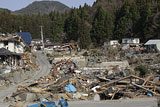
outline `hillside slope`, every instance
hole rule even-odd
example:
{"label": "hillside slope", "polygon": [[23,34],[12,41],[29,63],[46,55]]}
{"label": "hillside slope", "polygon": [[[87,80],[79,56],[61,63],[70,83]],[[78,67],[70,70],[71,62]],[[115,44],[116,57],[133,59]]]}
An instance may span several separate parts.
{"label": "hillside slope", "polygon": [[22,9],[15,11],[16,14],[36,14],[40,13],[43,14],[47,14],[51,12],[52,11],[56,11],[63,12],[68,11],[71,9],[69,7],[57,1],[36,1],[26,7]]}
{"label": "hillside slope", "polygon": [[0,12],[12,12],[12,11],[4,8],[0,8]]}

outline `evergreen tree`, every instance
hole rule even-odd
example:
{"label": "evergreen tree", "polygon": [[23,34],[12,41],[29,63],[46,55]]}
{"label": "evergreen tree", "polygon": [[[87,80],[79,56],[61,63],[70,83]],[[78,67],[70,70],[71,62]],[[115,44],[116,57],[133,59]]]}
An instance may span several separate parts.
{"label": "evergreen tree", "polygon": [[79,37],[78,36],[78,32],[77,34],[78,28],[78,26],[81,19],[80,18],[77,14],[77,12],[74,8],[74,10],[72,10],[69,17],[65,20],[64,31],[66,32],[67,40],[72,40],[77,41]]}
{"label": "evergreen tree", "polygon": [[104,24],[105,30],[105,36],[104,40],[108,40],[112,39],[113,35],[114,25],[114,20],[113,15],[108,12],[107,11],[105,18],[105,26]]}
{"label": "evergreen tree", "polygon": [[106,13],[104,9],[100,6],[99,6],[93,20],[92,28],[91,32],[91,36],[94,43],[96,43],[96,45],[100,45],[103,44],[104,40],[106,39],[105,24]]}
{"label": "evergreen tree", "polygon": [[80,43],[79,43],[81,48],[84,49],[88,49],[89,48],[91,43],[90,32],[90,28],[88,24],[86,23],[88,22],[86,22],[82,19],[79,24],[78,28],[78,32]]}
{"label": "evergreen tree", "polygon": [[120,40],[125,37],[131,37],[133,36],[132,31],[133,31],[133,27],[132,14],[130,10],[131,10],[131,6],[128,2],[127,0],[123,6],[119,12],[118,10],[118,13],[116,17],[117,17],[116,22],[116,24],[114,34],[114,39],[116,39]]}

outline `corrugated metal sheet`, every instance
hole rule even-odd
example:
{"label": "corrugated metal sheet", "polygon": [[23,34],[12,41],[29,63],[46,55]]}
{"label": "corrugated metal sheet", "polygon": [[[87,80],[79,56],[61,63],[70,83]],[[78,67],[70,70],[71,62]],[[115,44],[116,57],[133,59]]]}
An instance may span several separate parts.
{"label": "corrugated metal sheet", "polygon": [[32,38],[31,33],[27,32],[17,32],[18,35],[22,38],[25,43],[29,45],[31,42]]}

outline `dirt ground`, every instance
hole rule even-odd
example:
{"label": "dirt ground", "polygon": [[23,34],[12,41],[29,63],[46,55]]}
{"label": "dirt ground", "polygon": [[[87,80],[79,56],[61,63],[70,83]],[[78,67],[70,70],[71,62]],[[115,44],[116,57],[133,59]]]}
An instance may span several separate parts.
{"label": "dirt ground", "polygon": [[[154,98],[140,98],[132,99],[128,99],[109,101],[72,101],[70,102],[69,100],[69,107],[157,107],[157,102],[156,98],[152,97]],[[0,103],[0,107],[8,107],[9,104],[4,104]],[[28,104],[26,105],[30,105],[32,104]],[[56,103],[57,105],[57,102]]]}

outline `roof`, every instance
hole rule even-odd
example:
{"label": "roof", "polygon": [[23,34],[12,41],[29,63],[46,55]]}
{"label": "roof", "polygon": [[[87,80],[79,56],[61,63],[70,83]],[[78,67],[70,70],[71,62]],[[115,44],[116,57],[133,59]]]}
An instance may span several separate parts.
{"label": "roof", "polygon": [[58,43],[44,43],[45,46],[60,46],[62,44]]}
{"label": "roof", "polygon": [[11,52],[5,48],[0,48],[0,56],[7,56],[11,55],[20,56],[20,54],[15,53]]}
{"label": "roof", "polygon": [[8,50],[4,48],[0,48],[0,55],[13,55],[11,54],[13,53]]}
{"label": "roof", "polygon": [[0,34],[0,37],[8,37],[8,35],[2,34]]}
{"label": "roof", "polygon": [[124,39],[141,39],[139,38],[121,38]]}
{"label": "roof", "polygon": [[160,39],[156,39],[158,40],[150,40],[145,43],[145,45],[152,45],[160,43]]}
{"label": "roof", "polygon": [[4,41],[3,42],[5,41],[12,42],[18,42],[15,38],[5,37],[0,37],[0,41]]}
{"label": "roof", "polygon": [[41,41],[41,39],[39,38],[35,38],[37,39],[32,39],[32,41]]}
{"label": "roof", "polygon": [[31,33],[27,32],[17,32],[18,35],[22,38],[25,43],[29,45],[31,42],[32,38]]}

